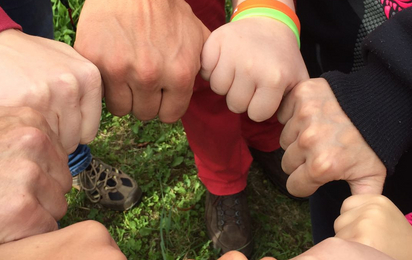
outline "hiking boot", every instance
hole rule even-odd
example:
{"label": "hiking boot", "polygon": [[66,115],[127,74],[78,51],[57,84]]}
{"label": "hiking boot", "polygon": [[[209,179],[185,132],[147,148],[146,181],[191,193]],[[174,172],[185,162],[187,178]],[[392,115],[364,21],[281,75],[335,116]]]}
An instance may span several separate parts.
{"label": "hiking boot", "polygon": [[289,176],[282,170],[281,163],[284,152],[285,151],[281,148],[271,152],[265,152],[249,147],[249,149],[254,160],[259,164],[263,171],[263,172],[273,184],[277,187],[280,192],[290,198],[299,201],[303,201],[308,199],[306,198],[296,197],[289,193],[286,187],[286,183]]}
{"label": "hiking boot", "polygon": [[229,251],[234,250],[240,251],[248,257],[251,255],[253,247],[252,241],[250,213],[247,204],[247,199],[244,191],[233,195],[219,196],[214,195],[207,191],[206,198],[206,210],[205,217],[208,235],[216,249],[221,249],[220,253],[223,254]]}
{"label": "hiking boot", "polygon": [[124,211],[130,209],[139,202],[142,196],[142,189],[137,185],[136,181],[126,174],[119,170],[109,165],[104,163],[99,159],[93,157],[89,166],[78,175],[73,178],[73,187],[83,190],[91,202],[98,203],[107,208],[120,211]]}

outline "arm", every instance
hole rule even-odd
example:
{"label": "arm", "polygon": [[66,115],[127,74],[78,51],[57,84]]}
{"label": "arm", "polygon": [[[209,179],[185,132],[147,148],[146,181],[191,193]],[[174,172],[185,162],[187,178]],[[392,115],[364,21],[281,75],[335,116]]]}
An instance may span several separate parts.
{"label": "arm", "polygon": [[[345,260],[349,259],[354,260],[396,260],[387,255],[375,249],[365,245],[359,243],[348,241],[338,238],[329,238],[325,240],[314,246],[305,252],[291,259],[292,260]],[[231,251],[222,256],[219,260],[246,260],[247,258],[242,254],[236,251]],[[276,260],[275,258],[271,257],[265,257],[260,260]]]}
{"label": "arm", "polygon": [[139,1],[123,0],[119,1],[103,0],[87,0],[82,10],[79,21],[75,44],[75,49],[95,64],[101,71],[105,88],[105,98],[109,111],[116,115],[122,116],[132,112],[138,119],[148,120],[158,116],[164,122],[173,122],[177,120],[183,115],[187,108],[192,94],[195,77],[200,68],[200,54],[204,43],[210,32],[193,13],[189,5],[183,0],[147,0]]}
{"label": "arm", "polygon": [[67,209],[67,203],[64,195],[70,190],[72,179],[67,163],[67,155],[60,143],[58,137],[54,134],[41,114],[29,108],[17,108],[0,107],[0,162],[0,203],[1,207],[0,218],[0,244],[57,229],[57,220],[63,217]]}
{"label": "arm", "polygon": [[[379,27],[365,39],[363,47],[367,58],[367,64],[361,71],[346,75],[338,72],[330,72],[323,75],[324,79],[311,80],[297,86],[287,98],[278,115],[279,121],[286,124],[281,137],[281,145],[286,150],[282,164],[286,172],[291,174],[287,184],[292,194],[299,196],[307,196],[313,193],[318,187],[332,180],[345,180],[349,182],[353,194],[368,193],[381,194],[387,171],[391,173],[403,152],[411,145],[412,139],[411,131],[412,127],[412,77],[410,73],[412,69],[412,53],[410,47],[412,40],[412,8],[402,11]],[[297,155],[297,161],[293,158]]]}
{"label": "arm", "polygon": [[[201,73],[204,79],[209,80],[213,91],[221,95],[225,95],[229,109],[237,114],[247,111],[250,118],[255,121],[262,121],[268,119],[275,113],[284,94],[288,93],[298,82],[309,78],[299,50],[296,37],[290,28],[282,22],[271,18],[260,16],[254,16],[225,24],[213,32],[205,44],[202,54],[202,68]],[[281,1],[294,10],[293,0]],[[243,1],[233,1],[234,8]]]}
{"label": "arm", "polygon": [[386,197],[379,195],[356,195],[350,197],[344,201],[341,210],[341,215],[336,219],[334,227],[336,233],[336,237],[344,239],[349,241],[358,242],[376,249],[398,260],[407,260],[412,258],[412,251],[411,247],[412,241],[412,227],[400,210]]}
{"label": "arm", "polygon": [[389,174],[393,173],[395,166],[401,156],[412,144],[412,74],[412,52],[410,47],[412,43],[412,9],[408,8],[400,12],[379,27],[367,37],[363,43],[363,49],[366,62],[366,66],[360,71],[347,75],[336,72],[332,72],[322,75],[329,83],[340,105],[367,142],[386,166]]}
{"label": "arm", "polygon": [[0,254],[4,259],[15,260],[27,260],[25,259],[40,260],[59,259],[64,260],[79,259],[102,260],[125,260],[126,258],[122,253],[117,245],[103,225],[94,221],[84,221],[56,231],[38,235],[1,245],[0,246]]}

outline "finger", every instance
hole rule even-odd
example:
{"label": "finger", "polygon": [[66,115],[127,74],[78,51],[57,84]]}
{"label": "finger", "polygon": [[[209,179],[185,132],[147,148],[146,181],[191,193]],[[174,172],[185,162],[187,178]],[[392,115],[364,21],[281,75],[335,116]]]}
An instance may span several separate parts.
{"label": "finger", "polygon": [[158,115],[160,109],[160,105],[162,101],[162,86],[157,86],[153,88],[149,88],[136,85],[132,86],[133,92],[133,106],[132,111],[134,115],[137,119],[145,121],[150,120],[154,118]]}
{"label": "finger", "polygon": [[[20,156],[24,156],[31,161],[36,163],[41,169],[41,171],[34,167],[32,170],[35,175],[49,174],[60,186],[63,194],[69,191],[71,187],[72,181],[71,175],[67,163],[67,155],[57,151],[56,146],[53,145],[49,136],[40,131],[36,128],[30,127],[16,129],[12,134],[7,136],[12,140],[16,140],[13,145],[15,151],[20,151]],[[35,178],[32,182],[36,182]]]}
{"label": "finger", "polygon": [[257,87],[257,88],[249,105],[248,112],[249,117],[256,122],[260,122],[272,117],[277,110],[281,101],[283,97],[283,89],[278,88],[268,85],[261,85]]}
{"label": "finger", "polygon": [[116,80],[111,80],[110,77],[102,73],[103,83],[104,81],[104,86],[105,100],[108,111],[117,116],[123,116],[131,112],[133,107],[132,101],[133,99],[133,94],[131,89],[128,84],[124,81]]}
{"label": "finger", "polygon": [[306,162],[298,167],[295,171],[291,173],[287,181],[287,190],[293,195],[297,197],[307,197],[313,194],[318,188],[324,184],[311,176],[314,173],[310,173]]}
{"label": "finger", "polygon": [[162,90],[162,97],[159,112],[158,110],[159,118],[162,122],[169,123],[175,122],[181,118],[187,110],[193,91],[193,87],[195,79],[200,67],[199,61],[195,58],[196,62],[188,64],[184,60],[171,65],[167,70],[162,83],[166,85]]}
{"label": "finger", "polygon": [[31,191],[37,198],[40,204],[56,221],[61,219],[65,214],[67,210],[67,202],[65,196],[65,191],[63,191],[62,186],[53,178],[42,170],[38,169],[34,166],[29,167],[30,173],[25,174],[27,183],[26,185],[30,186]]}
{"label": "finger", "polygon": [[361,195],[353,195],[344,200],[344,201],[341,207],[341,214],[342,214],[348,211],[352,211],[354,209],[361,207],[366,204],[368,204],[371,200],[372,198],[376,197],[376,195],[368,194],[365,194]]}
{"label": "finger", "polygon": [[245,255],[238,251],[230,251],[226,253],[221,257],[217,260],[247,260],[247,257],[246,259]]}
{"label": "finger", "polygon": [[353,217],[351,218],[345,219],[344,223],[338,223],[336,227],[334,228],[338,228],[335,231],[335,237],[350,241],[361,242],[354,240],[356,235],[360,239],[359,234],[357,235],[356,234],[358,227],[357,218]]}
{"label": "finger", "polygon": [[89,68],[86,73],[85,80],[80,82],[80,113],[81,118],[80,141],[83,144],[91,142],[95,137],[97,133],[99,127],[101,115],[102,105],[103,85],[102,81],[101,76],[97,68],[93,64],[89,64]]}
{"label": "finger", "polygon": [[[21,126],[29,127],[28,128],[24,128],[20,131],[30,131],[29,133],[34,135],[33,140],[41,142],[42,141],[50,141],[60,161],[61,161],[66,165],[68,160],[66,151],[63,147],[57,134],[52,130],[42,114],[37,111],[33,109],[28,107],[8,108],[0,107],[0,117],[4,117],[4,115],[7,115],[9,120],[7,124],[13,127],[17,122]],[[21,137],[27,132],[19,132],[16,128],[16,130],[10,133],[15,135],[8,138],[17,138],[15,143],[19,143]],[[36,136],[40,133],[31,131],[30,130],[38,129],[49,138],[42,139],[44,135]],[[33,145],[37,149],[47,147],[43,144],[37,145],[39,146]],[[28,151],[23,146],[22,151]],[[31,129],[32,126],[35,129]]]}
{"label": "finger", "polygon": [[[209,81],[211,77],[211,75],[215,69],[219,61],[220,55],[220,47],[215,36],[214,38],[212,34],[212,37],[208,37],[204,44],[203,49],[201,55],[201,66],[200,73],[203,79]],[[205,32],[204,30],[204,34],[205,36]]]}
{"label": "finger", "polygon": [[[46,210],[38,204],[37,204],[33,210],[28,210],[25,216],[31,216],[22,219],[25,221],[20,222],[18,227],[14,229],[12,228],[9,230],[13,232],[9,237],[9,241],[4,242],[8,242],[24,238],[57,230],[58,226],[56,219]],[[34,201],[29,204],[33,205]]]}
{"label": "finger", "polygon": [[59,125],[59,129],[58,136],[64,148],[68,154],[74,152],[80,141],[82,122],[81,112],[79,108],[80,104],[79,100],[76,98],[78,100],[70,100],[74,102],[63,101],[63,99],[60,103],[65,105],[58,111]]}
{"label": "finger", "polygon": [[235,72],[235,76],[232,84],[230,87],[226,97],[227,105],[230,111],[237,113],[242,113],[246,111],[255,92],[256,87],[254,82],[251,77],[244,73],[240,72]]}
{"label": "finger", "polygon": [[235,78],[235,68],[231,65],[234,63],[227,60],[223,57],[222,56],[219,60],[217,65],[213,71],[210,77],[210,86],[211,88],[216,94],[221,95],[226,95],[228,92]]}
{"label": "finger", "polygon": [[285,152],[282,158],[282,168],[284,172],[290,174],[297,170],[300,166],[304,164],[306,160],[305,154],[303,150],[301,150],[297,143],[298,142],[293,142],[285,151]]}
{"label": "finger", "polygon": [[302,127],[303,127],[302,122],[300,122],[293,117],[292,118],[288,120],[284,126],[283,130],[282,130],[279,142],[281,146],[284,150],[287,150],[292,143],[296,142]]}
{"label": "finger", "polygon": [[334,229],[337,236],[338,237],[343,238],[342,235],[346,233],[347,236],[347,231],[345,232],[346,229],[353,229],[349,227],[351,227],[353,223],[355,223],[357,219],[361,216],[362,210],[360,207],[354,209],[350,211],[347,211],[343,213],[335,220],[334,225]]}
{"label": "finger", "polygon": [[294,90],[293,90],[287,94],[283,99],[278,109],[277,113],[278,121],[282,124],[286,124],[287,121],[293,116],[296,104],[296,100],[293,93],[294,93]]}
{"label": "finger", "polygon": [[171,123],[175,122],[181,118],[184,114],[189,106],[190,100],[193,90],[193,81],[192,86],[187,86],[183,89],[178,90],[174,89],[164,89],[163,92],[159,114],[159,118],[162,122],[167,123]]}

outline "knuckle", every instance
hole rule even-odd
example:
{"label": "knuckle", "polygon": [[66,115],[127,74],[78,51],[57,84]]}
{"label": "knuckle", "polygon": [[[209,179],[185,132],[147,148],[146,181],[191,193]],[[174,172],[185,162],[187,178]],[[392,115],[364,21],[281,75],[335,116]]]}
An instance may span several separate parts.
{"label": "knuckle", "polygon": [[84,243],[88,243],[91,241],[95,241],[95,243],[102,244],[109,244],[110,242],[111,236],[110,234],[104,225],[96,221],[92,220],[87,220],[77,224],[80,230],[88,230],[88,232],[83,233],[79,235],[79,239],[82,239]]}
{"label": "knuckle", "polygon": [[43,172],[40,166],[34,162],[29,160],[21,160],[23,161],[19,161],[19,166],[20,164],[22,170],[19,171],[19,176],[29,185],[35,185],[38,183],[42,183],[44,180]]}
{"label": "knuckle", "polygon": [[310,95],[313,91],[313,86],[311,82],[309,81],[306,82],[298,85],[293,89],[293,94],[295,98],[301,99]]}
{"label": "knuckle", "polygon": [[308,118],[312,118],[313,117],[317,114],[318,110],[319,109],[315,106],[314,106],[313,102],[305,102],[301,104],[301,107],[298,112],[297,118],[302,121]]}
{"label": "knuckle", "polygon": [[387,197],[383,196],[378,196],[374,197],[372,201],[375,205],[377,208],[386,206],[387,205],[393,204]]}
{"label": "knuckle", "polygon": [[87,61],[83,64],[83,68],[82,71],[84,74],[84,76],[88,78],[100,80],[101,76],[100,72],[97,66],[92,63],[92,62]]}
{"label": "knuckle", "polygon": [[187,91],[192,89],[193,81],[194,83],[195,73],[194,69],[190,67],[187,63],[179,63],[179,65],[174,67],[172,70],[173,76],[174,74],[175,84],[178,86],[182,89]]}
{"label": "knuckle", "polygon": [[21,191],[18,195],[14,196],[11,202],[7,208],[10,210],[9,214],[15,216],[20,216],[22,219],[23,217],[22,222],[27,222],[24,220],[27,220],[36,209],[38,207],[38,203],[36,199],[34,199],[23,187]]}
{"label": "knuckle", "polygon": [[310,174],[313,179],[317,179],[320,177],[331,175],[329,173],[333,172],[333,158],[332,160],[328,153],[324,152],[322,152],[315,157],[310,167]]}
{"label": "knuckle", "polygon": [[146,64],[145,66],[141,66],[137,68],[136,73],[137,80],[140,85],[144,88],[149,91],[152,91],[152,89],[159,79],[160,79],[161,75],[161,71],[158,67],[153,65],[154,64]]}
{"label": "knuckle", "polygon": [[64,73],[59,76],[58,81],[59,91],[59,95],[63,96],[66,99],[70,99],[77,98],[79,95],[79,84],[78,80],[74,74],[70,73]]}
{"label": "knuckle", "polygon": [[374,247],[375,249],[375,244],[373,238],[367,236],[361,235],[357,235],[359,236],[355,236],[354,240],[356,240],[354,241],[370,247]]}
{"label": "knuckle", "polygon": [[309,127],[302,132],[298,139],[298,144],[300,147],[307,148],[313,147],[317,142],[318,138],[318,131],[317,127],[313,126],[312,126],[310,127]]}
{"label": "knuckle", "polygon": [[20,128],[17,133],[20,137],[17,145],[21,148],[27,150],[25,149],[35,152],[42,149],[50,144],[50,140],[46,133],[43,132],[43,131],[36,127],[32,126],[26,126],[21,128]]}
{"label": "knuckle", "polygon": [[19,108],[16,114],[16,116],[17,116],[31,123],[32,122],[37,122],[39,121],[43,123],[47,121],[45,120],[44,116],[41,113],[34,109],[26,106],[27,107],[23,107]]}

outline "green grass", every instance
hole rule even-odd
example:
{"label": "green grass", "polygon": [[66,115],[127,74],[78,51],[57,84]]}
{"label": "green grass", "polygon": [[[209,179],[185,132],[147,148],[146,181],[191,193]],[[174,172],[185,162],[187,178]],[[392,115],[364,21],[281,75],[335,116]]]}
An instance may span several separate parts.
{"label": "green grass", "polygon": [[[84,194],[73,189],[68,195],[69,207],[67,214],[61,221],[62,227],[87,219],[97,220],[106,226],[128,259],[218,259],[218,254],[212,248],[206,233],[204,222],[204,210],[205,188],[198,179],[192,152],[189,147],[181,122],[168,125],[156,120],[141,122],[129,115],[122,118],[113,116],[103,107],[100,130],[97,137],[90,145],[93,155],[122,170],[135,178],[144,191],[142,202],[136,207],[126,212],[117,212],[105,209],[88,202]],[[255,249],[251,259],[259,259],[264,256],[272,256],[280,260],[285,260],[293,257],[309,248],[312,244],[311,240],[308,202],[293,201],[281,194],[277,190],[262,174],[259,168],[253,165],[250,171],[247,189],[253,222]],[[56,0],[52,0],[55,14],[55,38],[72,46],[75,36],[66,9]],[[70,4],[74,12],[74,19],[76,22],[84,0],[71,0]]]}

